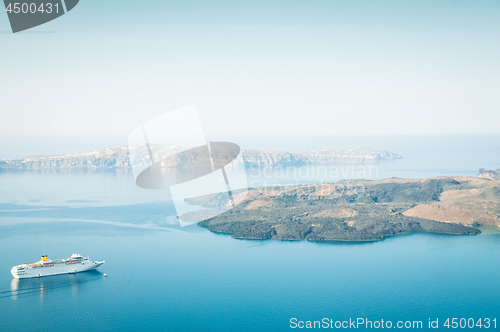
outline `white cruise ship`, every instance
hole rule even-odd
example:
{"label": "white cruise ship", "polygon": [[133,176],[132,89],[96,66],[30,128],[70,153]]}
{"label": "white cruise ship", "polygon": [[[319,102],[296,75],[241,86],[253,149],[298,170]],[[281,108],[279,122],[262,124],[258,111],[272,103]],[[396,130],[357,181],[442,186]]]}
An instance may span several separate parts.
{"label": "white cruise ship", "polygon": [[27,263],[15,266],[10,270],[14,278],[26,278],[39,277],[62,274],[83,272],[86,271],[93,270],[104,264],[104,261],[96,261],[92,262],[88,257],[85,258],[78,254],[73,254],[70,258],[51,260],[46,257],[48,256],[42,256],[40,261],[33,263]]}

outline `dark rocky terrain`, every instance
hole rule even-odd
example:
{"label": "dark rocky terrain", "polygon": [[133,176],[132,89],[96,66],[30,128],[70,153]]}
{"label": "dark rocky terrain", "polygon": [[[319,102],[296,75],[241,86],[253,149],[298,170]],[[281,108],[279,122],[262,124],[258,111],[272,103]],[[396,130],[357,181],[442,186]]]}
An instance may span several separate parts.
{"label": "dark rocky terrain", "polygon": [[[218,216],[203,221],[197,224],[211,231],[230,234],[233,238],[326,241],[377,241],[391,236],[412,232],[427,232],[448,234],[471,235],[480,234],[479,230],[472,227],[482,223],[498,225],[500,212],[497,193],[500,193],[500,182],[468,177],[440,177],[440,178],[409,180],[395,178],[378,181],[343,181],[332,184],[325,184],[251,189],[242,203]],[[227,201],[221,193],[189,199],[187,203],[212,207],[228,205]],[[244,192],[235,192],[234,195],[244,195]],[[475,217],[469,218],[469,213]]]}

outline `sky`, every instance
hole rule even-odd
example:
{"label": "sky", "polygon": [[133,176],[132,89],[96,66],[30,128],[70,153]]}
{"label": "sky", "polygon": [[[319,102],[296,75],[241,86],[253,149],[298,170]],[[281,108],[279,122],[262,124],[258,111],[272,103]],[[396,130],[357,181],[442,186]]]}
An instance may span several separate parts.
{"label": "sky", "polygon": [[0,158],[17,158],[27,154],[52,154],[74,152],[107,146],[126,145],[129,133],[142,123],[166,112],[190,105],[196,106],[208,141],[222,140],[239,143],[248,148],[287,139],[301,137],[326,137],[334,135],[366,135],[500,134],[500,61],[500,1],[487,0],[479,2],[455,0],[431,1],[254,1],[248,2],[222,1],[106,1],[82,0],[72,11],[53,21],[23,32],[12,34],[6,13],[0,15]]}

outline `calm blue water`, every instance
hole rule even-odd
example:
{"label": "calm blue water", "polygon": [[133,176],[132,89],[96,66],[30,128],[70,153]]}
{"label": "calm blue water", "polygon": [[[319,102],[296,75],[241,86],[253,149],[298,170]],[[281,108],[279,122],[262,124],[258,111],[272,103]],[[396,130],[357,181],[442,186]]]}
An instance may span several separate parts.
{"label": "calm blue water", "polygon": [[[134,185],[131,174],[126,172],[5,172],[0,172],[0,331],[85,331],[89,330],[156,331],[273,331],[290,330],[290,318],[306,321],[327,318],[340,321],[363,318],[373,321],[422,321],[425,329],[429,320],[438,318],[441,327],[447,317],[500,319],[500,234],[496,233],[470,237],[421,234],[405,235],[374,243],[323,243],[241,240],[211,233],[195,225],[183,228],[173,227],[168,221],[175,212],[166,192],[142,190]],[[495,141],[489,146],[483,146],[484,153],[473,154],[471,148],[457,149],[447,157],[432,149],[429,159],[421,161],[410,153],[398,164],[379,165],[385,174],[399,176],[403,173],[415,177],[439,175],[469,175],[480,167],[499,168],[500,160],[490,151],[499,143]],[[90,256],[94,260],[107,260],[98,272],[16,281],[10,274],[11,266],[24,262],[38,260],[41,254],[57,259],[67,257],[75,252]],[[270,179],[280,183],[295,183],[296,178]],[[422,149],[416,143],[415,154]],[[310,178],[310,183],[320,179]]]}
{"label": "calm blue water", "polygon": [[[500,238],[496,235],[465,237],[420,235],[402,236],[377,243],[359,244],[322,244],[302,242],[243,241],[194,229],[190,232],[141,230],[100,225],[61,223],[32,223],[23,225],[3,227],[0,248],[3,253],[0,298],[2,317],[2,330],[70,330],[85,331],[90,329],[198,331],[241,330],[288,330],[291,317],[306,320],[329,318],[342,320],[360,317],[389,320],[423,320],[448,317],[498,317],[498,301],[500,294]],[[94,259],[105,259],[106,263],[99,272],[19,281],[13,280],[8,272],[11,266],[41,253],[63,258],[74,251],[84,253]]]}

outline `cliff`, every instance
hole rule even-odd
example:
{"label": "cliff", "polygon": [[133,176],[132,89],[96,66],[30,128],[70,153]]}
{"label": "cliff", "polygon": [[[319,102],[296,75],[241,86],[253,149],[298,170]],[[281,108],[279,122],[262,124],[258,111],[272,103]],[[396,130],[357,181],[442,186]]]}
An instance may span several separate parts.
{"label": "cliff", "polygon": [[[129,147],[124,147],[103,148],[85,152],[53,156],[29,156],[22,159],[0,160],[0,169],[99,169],[130,168],[133,163],[148,163],[143,154],[144,146],[136,145]],[[293,153],[281,151],[257,150],[241,150],[244,162],[248,164],[254,164],[262,166],[294,165],[340,163],[359,164],[373,164],[385,160],[398,159],[402,156],[387,151],[364,148],[357,148],[348,150],[332,150],[326,149],[301,153]],[[165,156],[180,152],[183,148],[176,145],[165,145],[151,144],[152,152],[157,160]],[[182,164],[175,164],[163,165],[167,167],[181,167],[192,163],[184,160]]]}
{"label": "cliff", "polygon": [[486,179],[495,180],[500,180],[500,169],[495,170],[497,171],[491,170],[480,169],[478,174],[477,177]]}
{"label": "cliff", "polygon": [[266,166],[291,165],[320,164],[374,164],[383,160],[401,159],[401,156],[384,150],[377,150],[365,148],[357,148],[346,150],[331,150],[326,148],[322,150],[314,150],[309,152],[299,153],[294,153],[279,151],[257,150],[242,150],[242,152],[245,162]]}

